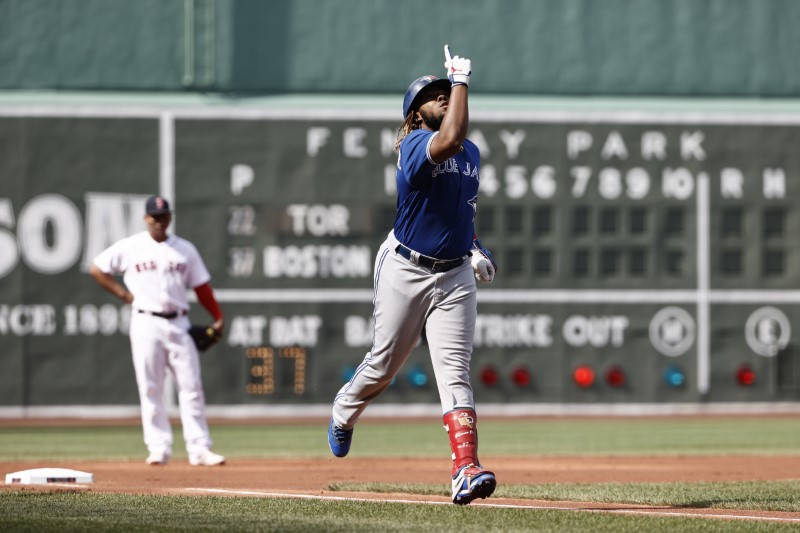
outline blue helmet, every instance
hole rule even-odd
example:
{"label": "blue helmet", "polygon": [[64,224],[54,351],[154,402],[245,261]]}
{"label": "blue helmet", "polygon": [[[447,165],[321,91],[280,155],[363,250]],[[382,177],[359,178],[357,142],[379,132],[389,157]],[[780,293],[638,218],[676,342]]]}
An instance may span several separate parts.
{"label": "blue helmet", "polygon": [[417,79],[410,85],[405,94],[403,104],[403,118],[407,117],[411,109],[415,108],[416,101],[421,92],[427,88],[441,87],[445,89],[449,92],[451,88],[451,82],[447,79],[440,79],[432,75],[426,75]]}

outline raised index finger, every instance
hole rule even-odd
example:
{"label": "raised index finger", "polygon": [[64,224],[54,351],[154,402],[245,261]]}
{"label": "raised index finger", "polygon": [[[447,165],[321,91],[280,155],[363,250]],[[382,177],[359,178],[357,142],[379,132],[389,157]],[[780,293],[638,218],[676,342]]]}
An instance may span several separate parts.
{"label": "raised index finger", "polygon": [[445,57],[448,62],[452,60],[451,54],[450,51],[449,46],[450,45],[446,44],[444,46],[444,51]]}

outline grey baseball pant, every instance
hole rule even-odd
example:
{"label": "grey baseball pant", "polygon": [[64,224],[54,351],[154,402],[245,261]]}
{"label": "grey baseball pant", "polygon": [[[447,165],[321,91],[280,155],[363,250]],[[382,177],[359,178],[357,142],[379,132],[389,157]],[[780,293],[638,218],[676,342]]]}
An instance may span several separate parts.
{"label": "grey baseball pant", "polygon": [[476,283],[470,261],[449,271],[438,273],[414,264],[396,252],[398,242],[391,232],[378,251],[374,271],[374,326],[373,345],[349,382],[344,385],[334,399],[332,414],[335,424],[346,429],[352,428],[368,404],[386,389],[405,363],[425,329],[443,413],[457,408],[475,408],[469,374],[477,309]]}

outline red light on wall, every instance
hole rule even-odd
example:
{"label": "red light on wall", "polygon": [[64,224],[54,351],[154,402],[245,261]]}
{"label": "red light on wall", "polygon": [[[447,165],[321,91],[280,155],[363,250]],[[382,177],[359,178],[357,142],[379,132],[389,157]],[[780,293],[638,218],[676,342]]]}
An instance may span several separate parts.
{"label": "red light on wall", "polygon": [[611,366],[606,372],[605,377],[607,384],[611,386],[616,388],[621,387],[625,384],[626,377],[624,372],[622,368],[618,366]]}
{"label": "red light on wall", "polygon": [[736,379],[740,386],[750,386],[754,384],[756,377],[755,373],[752,369],[748,364],[743,364],[736,370]]}
{"label": "red light on wall", "polygon": [[573,378],[575,382],[578,386],[582,388],[586,388],[591,387],[594,382],[595,378],[595,374],[594,370],[590,367],[586,365],[581,365],[574,370],[573,374]]}
{"label": "red light on wall", "polygon": [[530,371],[526,368],[521,366],[514,369],[511,374],[511,381],[517,386],[521,388],[528,387],[531,381],[531,376]]}
{"label": "red light on wall", "polygon": [[492,366],[486,366],[481,370],[480,375],[480,380],[482,384],[489,387],[493,387],[498,383],[499,377],[497,370]]}

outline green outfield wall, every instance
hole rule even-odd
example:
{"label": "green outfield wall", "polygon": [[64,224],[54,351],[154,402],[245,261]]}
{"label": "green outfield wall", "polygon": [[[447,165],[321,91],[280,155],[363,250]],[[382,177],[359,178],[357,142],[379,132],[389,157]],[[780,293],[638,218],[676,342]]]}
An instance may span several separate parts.
{"label": "green outfield wall", "polygon": [[273,0],[0,0],[0,90],[206,91],[231,94],[291,92],[392,93],[409,84],[409,73],[426,73],[442,63],[442,44],[449,43],[455,52],[474,60],[474,92],[497,94],[623,95],[793,97],[800,95],[800,70],[796,65],[800,44],[796,25],[800,17],[800,3],[789,0]]}
{"label": "green outfield wall", "polygon": [[[385,105],[227,105],[4,105],[0,114],[0,406],[135,405],[137,401],[127,333],[130,309],[100,289],[85,272],[93,257],[112,242],[142,228],[144,198],[159,191],[175,202],[175,231],[194,242],[205,259],[228,323],[223,343],[201,356],[208,403],[218,405],[327,404],[370,348],[373,257],[392,224],[395,200],[393,143],[400,117],[393,99]],[[494,284],[481,286],[472,376],[478,401],[498,403],[642,403],[767,402],[800,400],[800,359],[796,329],[800,315],[800,155],[800,113],[730,111],[535,109],[498,110],[478,105],[472,114],[470,137],[483,152],[477,224],[479,235],[496,255],[500,269]],[[382,398],[389,403],[438,403],[424,337],[409,362]],[[197,304],[191,313],[195,323],[209,319]]]}
{"label": "green outfield wall", "polygon": [[[403,92],[413,77],[443,73],[442,44],[473,60],[470,137],[482,150],[477,230],[501,266],[495,283],[481,287],[472,376],[478,402],[544,404],[686,404],[800,401],[800,352],[797,339],[800,314],[800,105],[799,2],[791,0],[268,0],[0,0],[0,407],[137,405],[127,332],[130,309],[103,292],[85,273],[94,255],[116,240],[143,228],[143,199],[158,191],[176,205],[175,231],[195,243],[206,261],[227,320],[225,339],[202,359],[208,402],[217,406],[327,405],[370,347],[372,260],[394,217],[394,143]],[[438,403],[424,337],[382,402]],[[194,322],[208,319],[196,304]]]}

